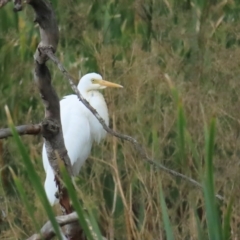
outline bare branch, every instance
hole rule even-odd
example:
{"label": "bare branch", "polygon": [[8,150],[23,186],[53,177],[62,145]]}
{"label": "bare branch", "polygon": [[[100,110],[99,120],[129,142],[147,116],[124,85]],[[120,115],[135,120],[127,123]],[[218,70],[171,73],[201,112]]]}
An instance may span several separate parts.
{"label": "bare branch", "polygon": [[35,0],[28,0],[28,2],[33,8],[35,12],[36,16],[34,21],[38,23],[39,24],[41,40],[35,53],[34,57],[37,62],[41,64],[45,63],[47,60],[46,56],[41,54],[38,49],[40,48],[38,47],[51,47],[54,53],[56,51],[59,39],[59,32],[57,23],[56,18],[51,5],[48,1],[40,0],[39,1]]}
{"label": "bare branch", "polygon": [[56,18],[51,5],[49,2],[42,0],[29,0],[28,3],[32,6],[34,10],[36,15],[35,20],[39,25],[40,30],[41,40],[36,51],[34,55],[35,61],[35,74],[34,78],[39,89],[43,103],[45,107],[45,119],[42,124],[42,133],[45,140],[45,144],[50,164],[56,173],[59,173],[55,152],[56,150],[61,160],[62,158],[67,168],[70,175],[72,175],[72,171],[70,161],[64,143],[61,125],[60,112],[59,100],[57,94],[55,90],[51,84],[51,76],[49,70],[45,64],[48,59],[46,55],[39,51],[39,48],[49,48],[55,53],[58,43],[59,33]]}
{"label": "bare branch", "polygon": [[[136,139],[135,139],[130,136],[119,133],[113,130],[106,125],[104,121],[93,107],[89,104],[87,100],[83,98],[79,91],[75,85],[71,76],[66,70],[55,55],[52,53],[51,49],[47,48],[44,49],[40,48],[40,51],[42,51],[51,58],[51,59],[58,67],[63,74],[68,80],[73,90],[77,95],[81,102],[92,112],[102,125],[105,130],[110,134],[118,138],[131,142],[144,160],[145,160],[152,165],[157,167],[172,175],[176,177],[179,177],[183,179],[200,188],[202,188],[201,184],[195,180],[185,175],[173,170],[168,168],[161,164],[159,162],[148,157],[144,149],[141,144],[138,143]],[[22,125],[24,126],[20,126],[16,127],[19,134],[23,135],[26,134],[36,134],[41,133],[36,131],[31,133],[31,125]],[[9,129],[3,129],[1,130],[0,131],[0,140],[1,138],[5,138],[12,135]],[[221,200],[224,200],[223,196],[217,194],[216,197]],[[27,130],[29,127],[29,133],[26,129],[26,131],[21,127],[25,127],[26,126]],[[38,127],[36,126],[38,125],[33,125],[34,126]]]}
{"label": "bare branch", "polygon": [[[76,94],[81,102],[89,109],[98,120],[106,131],[110,134],[116,137],[129,142],[132,143],[136,150],[140,155],[143,159],[152,165],[176,177],[179,177],[202,189],[203,188],[201,184],[195,180],[185,175],[173,170],[166,167],[162,164],[157,161],[150,158],[148,156],[142,145],[138,143],[138,141],[130,136],[119,133],[113,130],[107,126],[105,122],[98,113],[89,103],[86,99],[83,98],[83,97],[74,83],[73,79],[66,69],[64,67],[60,62],[59,60],[51,50],[47,49],[45,49],[45,54],[57,65],[59,69],[62,73],[68,80],[70,84],[72,89]],[[216,196],[219,200],[224,200],[223,196],[217,195]]]}
{"label": "bare branch", "polygon": [[57,161],[57,157],[55,153],[56,150],[59,156],[64,162],[67,167],[70,174],[72,174],[72,170],[69,157],[68,157],[66,148],[65,148],[62,131],[60,117],[60,111],[59,100],[57,95],[51,83],[51,78],[49,70],[45,64],[40,64],[35,60],[35,80],[38,86],[45,108],[45,119],[42,124],[42,133],[45,140],[45,145],[48,156],[49,162],[52,167],[57,174],[59,174],[59,171]]}
{"label": "bare branch", "polygon": [[[26,240],[49,240],[53,238],[56,234],[55,234],[54,230],[50,221],[46,222],[42,228],[41,227],[40,233],[37,234],[37,233],[33,235],[29,238]],[[70,224],[74,224],[78,222],[78,216],[76,212],[73,212],[67,215],[58,216],[55,218],[58,224],[62,227]],[[87,222],[90,230],[94,239],[99,239],[92,226],[89,220],[90,219],[86,219]],[[81,233],[82,235],[81,231],[78,236],[78,239],[81,239]],[[107,240],[106,238],[102,236],[101,240]]]}
{"label": "bare branch", "polygon": [[0,8],[4,7],[9,1],[10,3],[10,0],[0,0]]}
{"label": "bare branch", "polygon": [[[35,234],[33,235],[29,238],[26,240],[47,240],[52,238],[56,235],[55,234],[54,230],[50,221],[49,221],[44,224],[44,225],[41,229],[39,234]],[[73,212],[67,215],[58,216],[57,215],[56,220],[60,226],[63,226],[68,224],[77,222],[78,221],[78,217],[76,212]]]}
{"label": "bare branch", "polygon": [[[59,202],[65,215],[73,212],[73,209],[71,205],[67,191],[59,179],[60,173],[57,159],[60,158],[64,163],[71,177],[73,174],[71,163],[64,143],[60,115],[60,106],[57,94],[51,83],[51,75],[46,63],[49,57],[41,50],[48,50],[54,53],[56,51],[59,38],[59,32],[55,14],[49,1],[41,0],[28,0],[28,4],[31,5],[35,12],[35,20],[39,25],[41,40],[34,55],[35,63],[35,71],[34,78],[39,90],[45,109],[45,118],[42,124],[42,134],[44,138],[45,146],[49,162],[55,174],[55,179],[59,194]],[[68,225],[67,232],[68,238],[72,240],[79,239],[79,234],[82,230],[77,222]]]}
{"label": "bare branch", "polygon": [[[41,125],[39,124],[34,124],[30,125],[26,125],[16,126],[16,131],[17,131],[19,135],[37,135],[41,133]],[[12,133],[10,129],[8,128],[4,128],[6,129],[0,129],[0,139],[3,139],[12,136]]]}

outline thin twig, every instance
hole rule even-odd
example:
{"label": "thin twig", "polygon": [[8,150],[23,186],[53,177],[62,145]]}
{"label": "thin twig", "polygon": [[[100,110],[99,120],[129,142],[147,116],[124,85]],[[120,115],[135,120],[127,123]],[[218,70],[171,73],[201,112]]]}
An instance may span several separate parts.
{"label": "thin twig", "polygon": [[[68,80],[73,90],[77,95],[80,101],[91,111],[101,124],[106,131],[110,134],[116,137],[127,141],[133,144],[135,148],[142,158],[150,164],[156,167],[161,169],[166,172],[176,177],[179,177],[202,189],[202,185],[200,183],[193,179],[189,177],[174,170],[168,168],[163,165],[156,160],[149,158],[144,149],[142,145],[138,143],[136,139],[135,139],[130,136],[119,133],[113,130],[107,126],[105,122],[98,113],[81,94],[78,89],[74,83],[73,79],[71,76],[63,66],[58,59],[53,53],[50,48],[45,48],[40,51],[44,51],[47,56],[55,63],[63,74]],[[37,126],[37,124],[35,125],[25,125],[16,127],[18,133],[22,135],[27,134],[31,134],[36,135],[40,133],[40,132],[41,131],[33,133],[35,132],[30,133],[26,131],[26,132],[19,130],[24,126],[25,126],[26,130],[27,128],[31,129],[31,126]],[[11,136],[10,129],[4,129],[0,130],[0,139],[3,138],[7,138],[5,137]],[[217,194],[216,197],[221,200],[225,200],[223,196]]]}
{"label": "thin twig", "polygon": [[[132,143],[136,150],[140,155],[143,159],[152,165],[159,168],[172,175],[176,177],[179,177],[185,180],[202,189],[203,188],[201,184],[195,180],[185,175],[173,170],[166,167],[162,164],[157,161],[150,158],[148,156],[142,145],[135,139],[130,136],[123,134],[117,132],[108,127],[105,122],[98,113],[89,103],[86,99],[84,99],[77,87],[74,83],[73,79],[66,69],[64,67],[56,56],[51,49],[47,48],[42,49],[42,51],[57,65],[59,69],[62,73],[68,80],[72,89],[76,94],[81,102],[89,109],[98,120],[106,131],[110,134],[116,137],[129,142]],[[216,196],[219,200],[224,200],[223,196],[217,195]]]}
{"label": "thin twig", "polygon": [[[19,135],[37,135],[41,133],[41,125],[39,124],[33,124],[29,125],[26,125],[16,126],[16,131],[17,131]],[[6,129],[0,129],[0,139],[3,139],[12,136],[12,133],[10,129],[8,128],[4,128]]]}

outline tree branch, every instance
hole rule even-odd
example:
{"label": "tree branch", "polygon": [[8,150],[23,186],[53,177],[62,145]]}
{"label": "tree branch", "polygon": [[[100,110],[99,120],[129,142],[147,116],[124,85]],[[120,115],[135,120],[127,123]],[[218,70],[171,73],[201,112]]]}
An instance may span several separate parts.
{"label": "tree branch", "polygon": [[[44,138],[45,146],[49,162],[55,174],[55,179],[59,194],[59,202],[62,208],[63,213],[66,214],[72,213],[73,211],[67,191],[60,180],[60,173],[57,159],[60,158],[64,163],[71,177],[73,174],[71,163],[65,146],[62,130],[60,114],[60,106],[57,94],[51,83],[51,74],[46,64],[48,57],[41,49],[50,49],[53,53],[56,51],[59,39],[59,32],[55,14],[49,1],[41,0],[28,0],[27,3],[35,10],[35,20],[39,25],[40,34],[41,40],[34,54],[35,66],[34,79],[38,87],[45,109],[45,118],[42,123],[42,134]],[[80,239],[79,234],[82,230],[77,222],[68,225],[67,231],[67,235],[71,240]],[[22,0],[14,0],[18,2]]]}
{"label": "tree branch", "polygon": [[[52,239],[55,235],[55,234],[54,230],[50,221],[49,221],[44,224],[44,225],[41,229],[39,234],[35,234],[33,235],[29,238],[26,240],[45,240]],[[61,227],[66,225],[68,224],[75,223],[78,221],[78,217],[76,212],[73,212],[67,215],[58,216],[57,215],[56,220]]]}
{"label": "tree branch", "polygon": [[[15,128],[19,135],[37,135],[41,133],[41,125],[39,124],[32,124],[30,125],[26,125],[16,126]],[[0,139],[3,139],[12,136],[12,133],[10,129],[8,128],[4,128],[6,129],[0,129]]]}
{"label": "tree branch", "polygon": [[[143,159],[148,161],[151,164],[176,177],[179,177],[183,179],[200,188],[202,188],[201,184],[195,180],[185,175],[173,170],[168,168],[154,160],[148,157],[143,149],[143,148],[137,141],[137,140],[129,136],[122,134],[116,132],[108,127],[107,126],[107,130],[105,129],[108,133],[118,138],[131,142],[134,146],[136,149],[141,148],[141,151],[139,151],[140,154]],[[33,125],[28,125],[16,126],[16,129],[19,135],[37,135],[41,133],[41,125],[39,124],[35,124]],[[10,136],[12,136],[11,130],[8,128],[4,128],[6,129],[0,129],[0,139],[6,138]],[[217,199],[224,200],[223,196],[219,195],[216,195]]]}
{"label": "tree branch", "polygon": [[[119,133],[113,130],[107,126],[105,122],[98,113],[89,103],[86,99],[83,98],[83,97],[74,83],[73,79],[66,69],[64,67],[59,60],[52,51],[48,49],[44,49],[45,54],[57,65],[59,69],[65,77],[69,82],[73,91],[75,92],[79,99],[93,114],[98,120],[106,131],[110,134],[116,137],[129,142],[132,143],[136,150],[140,155],[143,159],[152,165],[176,177],[179,177],[202,189],[203,188],[201,184],[195,180],[185,175],[173,170],[166,167],[157,161],[150,158],[148,156],[142,145],[135,139],[130,136]],[[225,199],[221,196],[217,194],[216,197],[221,200]]]}
{"label": "tree branch", "polygon": [[[123,140],[125,140],[133,144],[135,148],[142,158],[149,163],[154,166],[161,169],[166,172],[176,177],[179,177],[202,189],[202,185],[200,183],[193,179],[185,175],[173,170],[166,167],[160,163],[156,160],[149,158],[147,154],[142,145],[138,143],[136,139],[135,139],[130,136],[119,133],[113,130],[106,125],[105,122],[98,113],[81,94],[76,86],[72,77],[71,76],[51,50],[50,48],[40,48],[40,51],[45,53],[58,67],[59,69],[62,73],[68,80],[73,90],[77,95],[79,99],[94,115],[102,125],[105,130],[110,134],[114,136]],[[8,129],[1,129],[0,134],[0,140],[3,133],[1,131],[4,131],[10,132],[10,130]],[[223,196],[217,194],[216,197],[221,200],[225,200]],[[20,134],[30,134],[28,133],[21,133],[20,131]],[[17,129],[18,131],[18,126]]]}
{"label": "tree branch", "polygon": [[[56,234],[55,234],[54,230],[50,221],[49,221],[47,222],[46,222],[42,228],[41,227],[40,233],[32,235],[31,237],[26,240],[49,240],[53,238]],[[61,227],[78,222],[78,216],[76,212],[73,212],[67,215],[58,216],[55,218],[57,222]],[[92,233],[93,238],[97,240],[98,239],[99,239],[92,227],[89,220],[87,218],[86,220],[89,225],[90,230]],[[107,240],[106,238],[102,236],[101,240]],[[78,236],[79,238],[77,239],[80,239],[80,235]]]}
{"label": "tree branch", "polygon": [[7,4],[7,3],[11,1],[9,0],[0,0],[0,8],[1,8]]}

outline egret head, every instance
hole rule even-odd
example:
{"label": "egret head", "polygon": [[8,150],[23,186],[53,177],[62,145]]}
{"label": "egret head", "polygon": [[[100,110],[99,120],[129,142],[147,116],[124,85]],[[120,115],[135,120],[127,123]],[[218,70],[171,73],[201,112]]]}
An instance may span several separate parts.
{"label": "egret head", "polygon": [[121,88],[124,86],[103,80],[101,75],[96,73],[89,73],[85,75],[80,79],[80,81],[78,85],[79,90],[81,91],[83,90],[88,92],[88,91],[104,89],[104,88],[109,87]]}

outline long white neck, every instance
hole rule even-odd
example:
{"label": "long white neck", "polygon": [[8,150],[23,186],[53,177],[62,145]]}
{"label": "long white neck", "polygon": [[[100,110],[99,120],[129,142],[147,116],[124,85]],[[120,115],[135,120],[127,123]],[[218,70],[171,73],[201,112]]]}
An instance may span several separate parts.
{"label": "long white neck", "polygon": [[88,91],[84,88],[80,86],[82,85],[78,84],[78,89],[81,95],[88,101],[89,101],[88,97],[89,99],[89,91]]}
{"label": "long white neck", "polygon": [[[107,106],[103,96],[99,91],[89,91],[88,93],[88,97],[87,97],[90,104],[93,108],[95,108],[98,113],[104,120],[107,126],[109,125],[109,119]],[[90,114],[90,119],[89,117],[90,122],[92,135],[95,141],[99,143],[106,135],[106,131],[104,130],[102,126],[93,114]]]}
{"label": "long white neck", "polygon": [[[80,81],[78,85],[79,90],[82,95],[98,113],[104,120],[108,127],[109,121],[109,119],[107,106],[103,96],[98,90],[91,90],[86,86],[84,81]],[[89,111],[89,121],[91,128],[91,133],[93,138],[95,142],[100,142],[101,139],[105,137],[106,133],[102,126],[93,114]]]}

